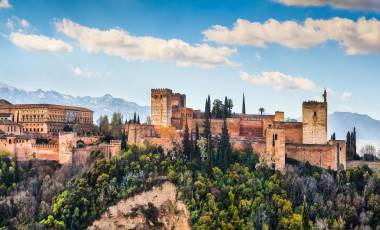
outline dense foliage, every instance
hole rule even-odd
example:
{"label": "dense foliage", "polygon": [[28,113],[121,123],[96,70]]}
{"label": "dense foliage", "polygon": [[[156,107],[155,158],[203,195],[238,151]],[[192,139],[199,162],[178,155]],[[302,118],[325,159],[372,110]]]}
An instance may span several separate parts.
{"label": "dense foliage", "polygon": [[166,174],[167,163],[161,150],[152,148],[140,149],[133,147],[126,152],[108,161],[100,156],[94,163],[91,169],[72,181],[68,187],[68,189],[63,192],[54,200],[52,208],[53,212],[40,222],[47,227],[61,228],[68,229],[82,229],[91,224],[94,219],[100,216],[101,213],[105,211],[108,206],[121,199],[126,198],[139,192],[144,191],[159,183],[166,178],[161,176]]}
{"label": "dense foliage", "polygon": [[11,160],[6,156],[9,155],[5,152],[0,152],[0,197],[4,196],[16,187],[17,182],[21,181],[20,180],[20,174],[19,169],[17,165],[17,161]]}

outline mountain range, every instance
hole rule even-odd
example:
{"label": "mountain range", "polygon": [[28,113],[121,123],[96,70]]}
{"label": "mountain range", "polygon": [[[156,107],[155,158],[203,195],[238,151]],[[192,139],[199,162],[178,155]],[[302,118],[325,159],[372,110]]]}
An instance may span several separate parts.
{"label": "mountain range", "polygon": [[[48,90],[47,91],[39,89],[34,91],[28,91],[4,84],[0,82],[0,99],[4,99],[16,104],[19,103],[46,103],[66,105],[80,106],[92,109],[94,112],[94,120],[96,121],[102,115],[106,115],[111,116],[113,112],[119,112],[123,114],[124,118],[131,118],[135,112],[140,115],[141,119],[144,120],[149,114],[150,110],[150,106],[141,106],[133,102],[124,100],[120,98],[116,98],[109,94],[99,97],[95,97],[85,96],[81,97],[62,94],[56,91]],[[358,140],[374,140],[380,143],[380,121],[373,119],[369,115],[347,112],[335,112],[329,115],[329,134],[335,132],[338,139],[345,139],[348,131],[352,131],[353,127],[356,127]]]}
{"label": "mountain range", "polygon": [[25,103],[29,104],[40,103],[66,105],[86,107],[94,111],[94,121],[96,122],[101,115],[107,115],[111,117],[113,112],[120,112],[124,118],[131,118],[135,112],[139,115],[142,121],[150,114],[150,106],[141,106],[133,102],[127,101],[123,99],[114,97],[109,94],[99,97],[81,96],[74,96],[62,94],[56,91],[48,90],[47,91],[39,89],[34,91],[28,91],[4,84],[0,82],[0,99],[4,99],[14,104]]}

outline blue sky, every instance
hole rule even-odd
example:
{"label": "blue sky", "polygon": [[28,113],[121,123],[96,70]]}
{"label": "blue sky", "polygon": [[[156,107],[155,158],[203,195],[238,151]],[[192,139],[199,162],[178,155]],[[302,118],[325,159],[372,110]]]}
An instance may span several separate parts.
{"label": "blue sky", "polygon": [[28,90],[51,89],[68,94],[82,96],[101,96],[107,93],[144,105],[149,105],[150,88],[165,87],[187,94],[188,105],[195,108],[203,108],[205,97],[209,94],[214,98],[231,97],[235,104],[235,111],[240,112],[242,96],[245,92],[248,112],[255,113],[261,105],[270,113],[283,109],[288,117],[301,117],[301,101],[316,99],[321,96],[323,87],[329,88],[330,111],[349,111],[368,114],[380,120],[379,74],[380,52],[380,4],[365,0],[355,5],[347,5],[338,0],[333,4],[326,4],[321,0],[312,0],[314,6],[306,6],[305,0],[220,1],[190,1],[90,0],[72,1],[32,0],[0,0],[0,82]]}

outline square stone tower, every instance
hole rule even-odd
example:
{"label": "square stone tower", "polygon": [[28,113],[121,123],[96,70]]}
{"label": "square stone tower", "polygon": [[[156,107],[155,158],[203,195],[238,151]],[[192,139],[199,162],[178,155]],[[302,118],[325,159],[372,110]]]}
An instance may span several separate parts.
{"label": "square stone tower", "polygon": [[323,102],[312,101],[308,101],[303,103],[302,111],[303,121],[303,144],[327,144],[327,127],[328,121],[327,117],[328,115],[327,98],[327,94],[325,89],[323,96],[324,100]]}
{"label": "square stone tower", "polygon": [[280,171],[284,171],[285,167],[285,130],[279,126],[277,125],[273,125],[275,126],[271,126],[266,129],[266,150],[265,157],[264,157],[267,164],[271,167],[275,169]]}
{"label": "square stone tower", "polygon": [[167,127],[171,125],[172,111],[172,94],[173,96],[172,90],[168,89],[151,89],[151,115],[152,125]]}

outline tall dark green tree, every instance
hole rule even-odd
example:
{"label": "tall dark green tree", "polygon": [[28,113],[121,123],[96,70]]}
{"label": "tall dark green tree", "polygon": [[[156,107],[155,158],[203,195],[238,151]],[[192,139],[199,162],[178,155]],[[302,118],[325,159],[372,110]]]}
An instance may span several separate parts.
{"label": "tall dark green tree", "polygon": [[233,103],[232,99],[230,99],[226,97],[225,96],[224,109],[225,113],[225,117],[231,117],[232,115]]}
{"label": "tall dark green tree", "polygon": [[183,151],[184,155],[186,158],[186,160],[191,160],[191,144],[189,134],[189,129],[187,121],[187,118],[186,121],[184,133],[183,140],[182,139]]}
{"label": "tall dark green tree", "polygon": [[139,124],[140,124],[140,118],[138,114],[136,123]]}
{"label": "tall dark green tree", "polygon": [[123,121],[122,114],[117,112],[116,112],[114,113],[113,113],[111,121],[111,135],[112,135],[114,139],[120,139],[121,137],[122,130],[123,128],[123,124],[122,119]]}
{"label": "tall dark green tree", "polygon": [[198,123],[196,123],[195,128],[195,135],[194,146],[193,150],[194,154],[193,154],[195,159],[198,161],[200,161],[200,151],[198,145],[198,141],[200,137],[199,132],[199,128]]}
{"label": "tall dark green tree", "polygon": [[136,112],[134,112],[134,114],[133,118],[132,123],[135,124],[137,123],[137,119]]}
{"label": "tall dark green tree", "polygon": [[245,100],[245,96],[243,92],[243,96],[242,109],[242,114],[244,114],[245,116],[246,112]]}
{"label": "tall dark green tree", "polygon": [[223,112],[223,118],[226,119],[229,115],[229,109],[228,105],[229,107],[229,102],[227,96],[226,96],[224,101]]}
{"label": "tall dark green tree", "polygon": [[351,134],[351,145],[352,151],[351,149],[353,157],[356,158],[357,156],[357,151],[356,138],[357,140],[356,135],[356,127],[354,127],[353,132]]}
{"label": "tall dark green tree", "polygon": [[222,129],[222,133],[219,142],[217,158],[218,165],[223,169],[227,169],[231,156],[231,147],[230,138],[227,125],[227,119],[225,116]]}
{"label": "tall dark green tree", "polygon": [[346,139],[346,153],[347,159],[352,160],[353,158],[353,156],[351,156],[351,136],[350,132],[347,132]]}
{"label": "tall dark green tree", "polygon": [[123,129],[123,131],[121,135],[121,150],[123,151],[127,151],[128,149],[126,140],[127,138],[126,133]]}
{"label": "tall dark green tree", "polygon": [[306,199],[306,197],[304,194],[304,198],[301,212],[302,218],[301,226],[301,230],[307,230],[312,229],[309,222],[310,220],[308,212],[308,207]]}
{"label": "tall dark green tree", "polygon": [[219,118],[217,119],[223,118],[224,105],[222,101],[218,99],[215,99],[213,102],[212,110],[211,112],[211,116],[214,118]]}
{"label": "tall dark green tree", "polygon": [[205,112],[204,117],[205,115],[204,124],[204,130],[203,134],[206,139],[208,139],[211,134],[211,100],[209,95],[208,98],[206,100],[205,108]]}

